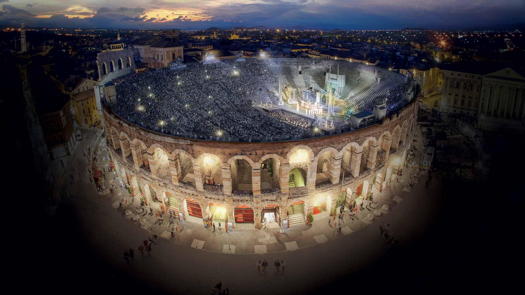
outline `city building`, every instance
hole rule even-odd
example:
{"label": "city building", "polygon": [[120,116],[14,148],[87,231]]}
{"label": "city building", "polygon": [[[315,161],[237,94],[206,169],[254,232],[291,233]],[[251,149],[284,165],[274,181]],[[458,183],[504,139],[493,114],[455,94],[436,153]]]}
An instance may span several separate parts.
{"label": "city building", "polygon": [[471,115],[475,115],[478,112],[482,81],[482,75],[477,73],[467,72],[463,72],[455,70],[450,70],[442,69],[443,77],[443,81],[442,96],[439,107],[442,112],[457,113],[462,113]]}
{"label": "city building", "polygon": [[489,130],[493,130],[503,126],[507,128],[525,131],[525,77],[510,68],[504,68],[504,69],[494,72],[488,74],[483,77],[479,109],[478,125],[483,129]]}
{"label": "city building", "polygon": [[114,79],[128,74],[134,71],[135,67],[134,54],[132,49],[127,47],[122,43],[116,43],[114,44],[110,44],[109,49],[102,51],[97,54],[97,66],[99,81],[101,83],[105,83]]}
{"label": "city building", "polygon": [[52,159],[57,159],[68,156],[72,153],[77,143],[74,134],[74,130],[73,119],[71,113],[70,101],[66,101],[62,106],[57,105],[57,109],[44,112],[40,115],[40,121],[43,131],[45,140]]}
{"label": "city building", "polygon": [[182,61],[184,56],[183,46],[160,45],[134,45],[134,48],[137,49],[141,62],[146,63],[148,67],[153,68],[163,68],[167,67],[172,63]]}
{"label": "city building", "polygon": [[479,128],[486,130],[493,130],[501,128],[505,128],[517,130],[525,130],[525,77],[519,73],[510,68],[505,68],[495,71],[490,67],[461,68],[456,66],[457,70],[442,69],[444,79],[442,91],[442,98],[439,104],[440,111],[450,113],[468,114],[477,117]]}
{"label": "city building", "polygon": [[71,92],[72,112],[74,116],[75,121],[81,126],[86,128],[99,126],[100,122],[100,114],[97,109],[96,102],[96,97],[95,93],[94,88],[98,84],[96,81],[89,79],[83,79],[79,85]]}

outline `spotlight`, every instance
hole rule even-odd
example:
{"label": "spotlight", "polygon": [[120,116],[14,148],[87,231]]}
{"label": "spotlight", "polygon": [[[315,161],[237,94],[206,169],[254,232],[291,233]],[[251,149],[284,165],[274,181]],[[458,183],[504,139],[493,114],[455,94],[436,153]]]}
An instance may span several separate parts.
{"label": "spotlight", "polygon": [[161,127],[166,125],[166,122],[163,120],[159,120],[158,123],[159,127],[160,125]]}
{"label": "spotlight", "polygon": [[268,53],[264,51],[261,50],[259,53],[259,58],[265,59],[268,58]]}
{"label": "spotlight", "polygon": [[145,107],[142,105],[138,105],[136,109],[137,111],[144,112],[145,111]]}
{"label": "spotlight", "polygon": [[221,137],[223,135],[223,131],[222,130],[218,130],[215,132],[216,136]]}

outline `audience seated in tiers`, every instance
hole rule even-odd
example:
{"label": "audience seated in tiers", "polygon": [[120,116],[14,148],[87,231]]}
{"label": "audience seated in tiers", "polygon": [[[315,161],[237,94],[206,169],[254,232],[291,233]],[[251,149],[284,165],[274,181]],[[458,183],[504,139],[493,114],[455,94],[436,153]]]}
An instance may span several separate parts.
{"label": "audience seated in tiers", "polygon": [[[197,139],[254,142],[286,140],[293,140],[313,136],[312,125],[313,120],[294,114],[283,111],[268,112],[252,106],[258,104],[278,104],[278,78],[282,69],[274,64],[256,59],[247,59],[243,61],[231,61],[208,64],[192,64],[181,70],[162,69],[133,74],[115,81],[117,89],[117,103],[110,105],[111,110],[121,118],[151,130],[177,136]],[[361,108],[371,108],[370,102]],[[397,95],[402,92],[395,92],[389,95]],[[383,90],[382,95],[386,95]]]}

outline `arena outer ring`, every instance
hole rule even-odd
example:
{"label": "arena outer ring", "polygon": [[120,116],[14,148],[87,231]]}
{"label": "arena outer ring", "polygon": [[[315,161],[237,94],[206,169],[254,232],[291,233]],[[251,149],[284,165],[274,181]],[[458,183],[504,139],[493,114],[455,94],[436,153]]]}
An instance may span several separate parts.
{"label": "arena outer ring", "polygon": [[[313,216],[313,222],[317,222],[330,214],[343,192],[347,205],[361,197],[370,197],[373,193],[385,190],[404,166],[406,155],[412,141],[416,122],[418,107],[417,102],[412,102],[393,115],[376,124],[346,133],[291,141],[246,143],[197,140],[165,135],[139,127],[120,118],[107,108],[103,109],[105,134],[111,157],[118,175],[131,193],[135,205],[144,205],[151,208],[159,216],[171,210],[178,217],[190,222],[203,223],[203,219],[210,217],[210,205],[224,207],[232,229],[261,229],[263,209],[273,208],[277,214],[277,222],[282,226],[282,220],[288,220],[287,208],[294,204],[303,204],[303,218],[305,222],[313,212],[316,204],[325,202],[325,211]],[[250,164],[252,171],[252,195],[232,193],[232,175],[231,162],[237,159],[243,159]],[[278,191],[268,192],[261,191],[261,163],[270,157],[278,162]],[[213,191],[205,188],[203,177],[203,158],[211,155],[219,159],[221,182]],[[191,160],[194,178],[193,186],[180,181],[180,169],[177,165],[182,157]],[[316,186],[318,158],[328,156],[329,162],[329,182]],[[289,172],[294,168],[302,168],[306,173],[306,187],[289,188]],[[253,209],[254,223],[236,223],[234,213],[239,206]],[[159,148],[167,155],[169,163],[162,176],[154,155]],[[202,218],[191,216],[187,208],[189,202],[200,205]],[[306,151],[307,157],[306,161],[290,161],[298,150]]]}

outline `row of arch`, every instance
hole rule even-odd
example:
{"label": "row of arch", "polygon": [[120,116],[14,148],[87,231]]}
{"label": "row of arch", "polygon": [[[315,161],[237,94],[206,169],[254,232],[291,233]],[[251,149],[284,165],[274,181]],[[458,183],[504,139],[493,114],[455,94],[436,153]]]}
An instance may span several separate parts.
{"label": "row of arch", "polygon": [[[293,215],[294,222],[289,221],[288,226],[303,224],[307,215],[311,214],[317,218],[326,217],[340,206],[341,197],[340,190],[331,187],[331,191],[320,194],[315,194],[310,198],[304,198],[289,200],[276,200],[254,203],[249,199],[238,200],[233,202],[213,200],[207,199],[192,195],[180,194],[154,182],[154,181],[136,175],[125,167],[120,167],[117,162],[116,169],[124,184],[129,190],[131,197],[128,201],[137,206],[146,206],[150,208],[157,214],[161,215],[169,212],[173,215],[192,222],[202,223],[204,219],[224,224],[233,221],[235,226],[240,224],[254,226],[259,229],[262,223],[267,222],[281,224],[281,218],[287,219]],[[377,192],[383,191],[398,175],[389,167],[368,176],[346,187],[344,201],[349,202],[359,202]],[[265,212],[272,212],[270,220],[265,216]]]}
{"label": "row of arch", "polygon": [[159,144],[154,144],[148,147],[138,139],[131,140],[125,132],[119,132],[113,128],[107,132],[107,141],[114,151],[120,154],[122,159],[137,170],[143,169],[155,177],[163,179],[176,185],[183,185],[192,187],[199,191],[207,191],[221,193],[228,195],[256,195],[279,192],[283,193],[307,191],[312,191],[323,186],[337,184],[343,179],[356,178],[388,163],[391,154],[397,152],[407,144],[414,125],[414,119],[408,119],[401,126],[397,125],[392,132],[386,130],[378,138],[372,137],[366,138],[362,144],[351,142],[347,144],[340,150],[330,147],[324,148],[316,154],[308,145],[298,145],[289,150],[285,158],[276,154],[266,154],[256,161],[245,155],[238,155],[225,159],[211,153],[204,153],[195,158],[186,151],[180,149],[169,152]]}
{"label": "row of arch", "polygon": [[133,64],[133,61],[131,56],[123,56],[125,57],[120,57],[115,60],[111,60],[106,62],[102,62],[98,63],[98,68],[100,77],[102,77],[114,72],[120,71],[124,69],[125,68],[131,68]]}

